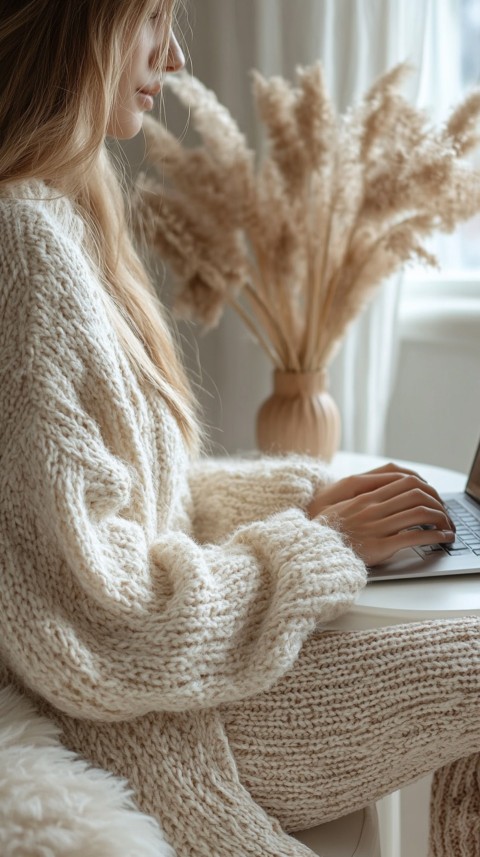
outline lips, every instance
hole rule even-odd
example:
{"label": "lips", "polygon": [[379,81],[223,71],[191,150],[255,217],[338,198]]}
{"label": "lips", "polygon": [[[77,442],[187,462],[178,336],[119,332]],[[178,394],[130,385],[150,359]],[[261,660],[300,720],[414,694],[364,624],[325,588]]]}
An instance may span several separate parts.
{"label": "lips", "polygon": [[149,96],[153,98],[160,92],[162,84],[158,83],[151,86],[144,87],[139,90],[139,92],[145,95]]}

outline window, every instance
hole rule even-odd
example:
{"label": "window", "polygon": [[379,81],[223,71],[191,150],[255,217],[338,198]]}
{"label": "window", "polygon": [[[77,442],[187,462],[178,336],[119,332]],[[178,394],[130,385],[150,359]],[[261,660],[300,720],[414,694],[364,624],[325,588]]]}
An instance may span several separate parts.
{"label": "window", "polygon": [[[471,88],[480,84],[480,0],[441,0],[432,16],[424,56],[421,76],[419,100],[421,105],[427,107],[437,122],[445,118],[453,105],[457,104]],[[439,260],[444,277],[451,279],[462,272],[462,277],[470,280],[474,278],[480,283],[480,214],[471,220],[460,225],[452,235],[437,235],[429,243],[429,247]],[[480,155],[478,151],[469,158],[480,170]]]}
{"label": "window", "polygon": [[[480,85],[480,3],[476,0],[461,0],[461,24],[460,35],[461,57],[461,86],[464,91],[475,85]],[[463,268],[480,270],[480,214],[459,228],[457,245],[458,261]],[[480,156],[478,152],[472,157],[477,166],[480,170]]]}
{"label": "window", "polygon": [[461,80],[464,87],[480,83],[480,5],[477,0],[461,0],[461,40],[462,44],[461,67]]}
{"label": "window", "polygon": [[[400,306],[401,338],[420,343],[453,343],[478,348],[478,327],[480,320],[480,214],[469,221],[459,225],[452,235],[436,234],[427,243],[427,247],[438,258],[440,270],[422,267],[406,268]],[[420,71],[417,104],[427,109],[435,122],[440,123],[472,87],[480,84],[480,0],[430,0],[430,14]],[[480,169],[480,153],[471,155],[471,160]]]}

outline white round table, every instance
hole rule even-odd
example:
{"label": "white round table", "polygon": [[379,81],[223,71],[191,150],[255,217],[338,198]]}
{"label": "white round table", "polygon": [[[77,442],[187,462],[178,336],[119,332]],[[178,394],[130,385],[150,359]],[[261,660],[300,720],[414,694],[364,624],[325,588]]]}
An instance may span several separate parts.
{"label": "white round table", "polygon": [[[475,574],[452,577],[440,577],[422,580],[371,582],[363,589],[357,601],[347,613],[328,625],[329,629],[360,630],[428,619],[451,618],[469,615],[480,615],[480,576]],[[427,852],[427,838],[430,778],[426,778],[411,786],[385,798],[378,804],[382,844],[382,857],[423,857]],[[464,491],[467,475],[439,467],[406,461],[395,462],[417,472],[441,493]],[[332,461],[332,470],[337,478],[373,469],[388,462],[387,458],[353,453],[339,452]]]}

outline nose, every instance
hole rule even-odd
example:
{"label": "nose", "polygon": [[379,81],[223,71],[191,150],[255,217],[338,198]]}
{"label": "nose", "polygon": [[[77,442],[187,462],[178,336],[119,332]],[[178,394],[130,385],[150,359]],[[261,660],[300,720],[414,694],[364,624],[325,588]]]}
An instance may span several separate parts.
{"label": "nose", "polygon": [[181,48],[173,32],[171,30],[165,68],[166,72],[174,73],[179,71],[185,67],[185,57]]}

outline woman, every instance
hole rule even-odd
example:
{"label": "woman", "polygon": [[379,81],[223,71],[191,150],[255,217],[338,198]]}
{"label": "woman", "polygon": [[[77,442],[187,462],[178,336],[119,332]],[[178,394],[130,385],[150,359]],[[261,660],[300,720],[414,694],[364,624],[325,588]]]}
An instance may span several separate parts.
{"label": "woman", "polygon": [[[431,543],[453,539],[452,526],[436,492],[415,475],[391,466],[332,484],[321,463],[305,457],[235,461],[212,461],[200,455],[201,436],[188,383],[154,292],[128,234],[122,193],[105,149],[105,137],[128,138],[138,133],[164,73],[178,71],[185,62],[172,32],[173,0],[6,0],[0,10],[0,328],[1,520],[0,655],[5,677],[61,726],[65,744],[89,761],[128,778],[140,808],[156,816],[179,855],[290,855],[306,853],[287,833],[351,811],[427,772],[480,750],[479,623],[470,619],[351,634],[323,631],[321,626],[348,608],[366,581],[366,567],[426,538],[415,526],[428,524]],[[451,797],[440,785],[451,780],[451,768],[437,782],[436,801]],[[473,756],[454,770],[471,773],[477,760]]]}

